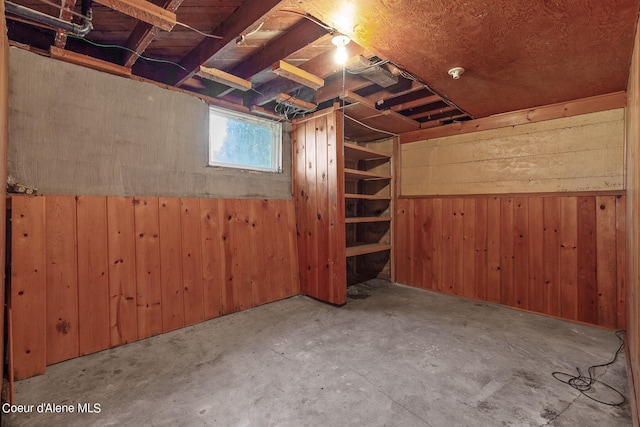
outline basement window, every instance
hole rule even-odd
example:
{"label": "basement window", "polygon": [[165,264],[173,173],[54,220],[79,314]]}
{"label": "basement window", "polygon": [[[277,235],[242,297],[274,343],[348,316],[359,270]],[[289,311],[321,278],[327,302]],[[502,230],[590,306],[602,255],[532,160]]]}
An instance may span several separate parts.
{"label": "basement window", "polygon": [[219,166],[273,172],[281,172],[282,158],[282,128],[281,123],[214,107],[210,107],[209,118],[209,166]]}

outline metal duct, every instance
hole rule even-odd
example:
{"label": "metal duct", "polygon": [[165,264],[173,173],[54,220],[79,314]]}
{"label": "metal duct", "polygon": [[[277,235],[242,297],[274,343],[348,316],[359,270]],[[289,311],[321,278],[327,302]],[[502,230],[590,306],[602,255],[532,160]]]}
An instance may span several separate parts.
{"label": "metal duct", "polygon": [[30,20],[42,24],[56,28],[58,28],[70,33],[80,36],[85,36],[93,29],[91,21],[92,13],[90,6],[91,2],[85,0],[83,3],[83,14],[87,17],[82,19],[81,25],[75,24],[52,16],[5,0],[5,9],[6,13],[10,13]]}

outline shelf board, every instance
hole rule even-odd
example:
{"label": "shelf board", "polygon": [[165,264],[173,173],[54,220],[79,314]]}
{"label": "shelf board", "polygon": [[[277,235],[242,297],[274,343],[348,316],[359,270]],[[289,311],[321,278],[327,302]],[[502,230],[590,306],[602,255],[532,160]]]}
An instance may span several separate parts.
{"label": "shelf board", "polygon": [[345,199],[353,199],[372,200],[391,200],[390,196],[371,195],[363,194],[358,194],[348,193],[344,195]]}
{"label": "shelf board", "polygon": [[344,143],[344,155],[345,159],[353,161],[367,160],[380,159],[388,159],[392,156],[390,154],[349,143]]}
{"label": "shelf board", "polygon": [[383,222],[387,222],[391,221],[391,217],[349,217],[345,218],[345,223],[364,223]]}
{"label": "shelf board", "polygon": [[388,250],[392,248],[390,244],[373,243],[369,244],[362,244],[350,246],[346,248],[346,255],[347,257],[360,255]]}
{"label": "shelf board", "polygon": [[344,170],[345,178],[348,179],[355,180],[378,179],[391,179],[392,177],[391,175],[374,173],[372,172],[358,170],[345,168]]}

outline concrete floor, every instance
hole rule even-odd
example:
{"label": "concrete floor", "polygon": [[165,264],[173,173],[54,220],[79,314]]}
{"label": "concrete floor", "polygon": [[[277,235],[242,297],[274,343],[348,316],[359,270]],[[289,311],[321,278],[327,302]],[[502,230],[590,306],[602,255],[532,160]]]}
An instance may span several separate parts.
{"label": "concrete floor", "polygon": [[[196,426],[201,425],[252,426],[631,426],[629,402],[615,408],[599,404],[551,377],[554,370],[575,374],[575,370],[608,361],[620,344],[614,333],[493,305],[456,298],[373,280],[350,290],[347,306],[337,308],[300,296],[277,302],[121,347],[50,366],[45,375],[16,383],[16,404],[50,403],[77,405],[99,403],[101,413],[17,414],[3,416],[2,426]],[[628,396],[624,354],[598,378]],[[611,394],[596,394],[601,399],[613,399]]]}

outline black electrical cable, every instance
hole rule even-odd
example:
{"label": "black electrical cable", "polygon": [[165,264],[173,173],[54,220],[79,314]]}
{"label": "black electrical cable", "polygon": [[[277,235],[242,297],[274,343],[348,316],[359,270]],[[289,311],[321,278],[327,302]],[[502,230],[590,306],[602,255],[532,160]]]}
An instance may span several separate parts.
{"label": "black electrical cable", "polygon": [[[596,402],[610,406],[620,406],[625,402],[625,398],[623,394],[613,387],[597,379],[605,374],[608,368],[616,361],[618,356],[624,350],[625,342],[623,337],[624,331],[616,331],[616,335],[620,341],[620,345],[610,361],[604,364],[594,365],[590,366],[587,370],[588,375],[583,375],[582,371],[577,366],[576,368],[578,375],[574,375],[556,371],[551,374],[555,379],[568,385],[580,392],[584,396]],[[612,401],[606,401],[598,399],[589,394],[594,391],[594,384],[599,384],[613,392],[618,398]],[[597,368],[605,368],[605,370],[601,375],[596,375]]]}

